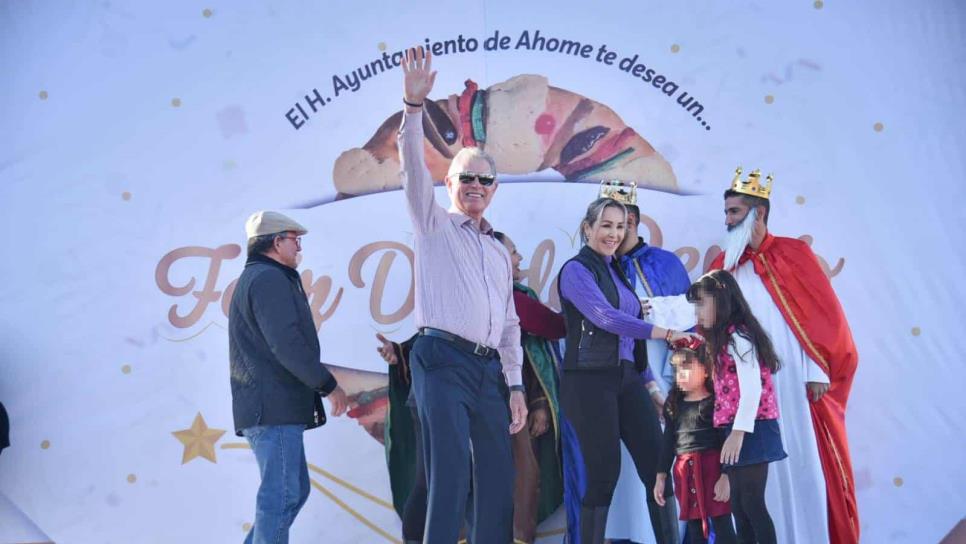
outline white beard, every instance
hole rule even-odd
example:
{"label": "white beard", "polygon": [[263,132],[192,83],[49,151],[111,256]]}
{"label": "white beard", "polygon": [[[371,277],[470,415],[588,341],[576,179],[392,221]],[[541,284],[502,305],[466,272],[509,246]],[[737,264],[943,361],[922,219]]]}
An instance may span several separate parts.
{"label": "white beard", "polygon": [[745,218],[726,233],[726,236],[723,242],[725,255],[724,262],[724,269],[728,271],[732,271],[736,268],[741,257],[745,249],[748,245],[752,237],[757,216],[756,209],[751,208]]}

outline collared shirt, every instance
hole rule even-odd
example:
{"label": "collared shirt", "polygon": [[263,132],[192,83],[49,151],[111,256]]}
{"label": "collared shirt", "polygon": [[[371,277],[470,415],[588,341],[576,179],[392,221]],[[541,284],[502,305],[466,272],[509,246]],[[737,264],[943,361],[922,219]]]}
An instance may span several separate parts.
{"label": "collared shirt", "polygon": [[498,350],[508,385],[521,385],[522,350],[519,323],[512,296],[512,267],[509,254],[503,245],[493,237],[491,225],[483,218],[479,224],[453,207],[448,211],[435,202],[432,178],[424,160],[424,139],[421,112],[404,114],[398,140],[404,192],[415,231],[415,320],[417,326],[441,329],[469,340]]}

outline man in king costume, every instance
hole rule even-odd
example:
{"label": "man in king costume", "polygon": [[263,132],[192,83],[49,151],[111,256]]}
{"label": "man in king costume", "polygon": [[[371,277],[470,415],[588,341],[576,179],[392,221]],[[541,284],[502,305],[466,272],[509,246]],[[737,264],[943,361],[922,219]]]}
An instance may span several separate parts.
{"label": "man in king costume", "polygon": [[847,402],[859,357],[845,315],[820,262],[805,242],[796,239],[774,236],[767,231],[773,177],[769,175],[763,184],[757,169],[742,181],[739,166],[730,188],[724,193],[727,233],[724,250],[713,262],[710,268],[732,271],[752,311],[770,337],[782,366],[774,379],[781,415],[779,420],[788,458],[770,465],[765,498],[774,521],[779,542],[849,544],[859,542],[859,519],[845,423]]}

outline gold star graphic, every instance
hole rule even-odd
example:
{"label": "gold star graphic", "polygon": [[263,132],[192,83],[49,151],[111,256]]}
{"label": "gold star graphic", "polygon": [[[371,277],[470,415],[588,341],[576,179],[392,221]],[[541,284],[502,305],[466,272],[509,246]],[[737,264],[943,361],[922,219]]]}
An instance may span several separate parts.
{"label": "gold star graphic", "polygon": [[225,430],[209,428],[199,411],[190,428],[171,432],[184,446],[182,465],[197,457],[202,457],[217,464],[214,445],[226,431]]}

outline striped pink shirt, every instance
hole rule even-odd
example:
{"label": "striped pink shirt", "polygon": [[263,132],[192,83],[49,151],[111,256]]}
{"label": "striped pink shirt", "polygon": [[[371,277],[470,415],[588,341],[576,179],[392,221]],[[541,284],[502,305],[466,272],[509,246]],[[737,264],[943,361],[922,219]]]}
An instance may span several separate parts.
{"label": "striped pink shirt", "polygon": [[512,267],[510,257],[504,246],[492,236],[493,229],[485,219],[478,224],[452,207],[448,212],[435,201],[432,179],[424,160],[424,137],[421,112],[405,113],[398,137],[403,186],[415,231],[415,320],[417,326],[437,328],[498,350],[507,384],[522,385],[521,369],[522,353],[520,329],[512,294]]}

